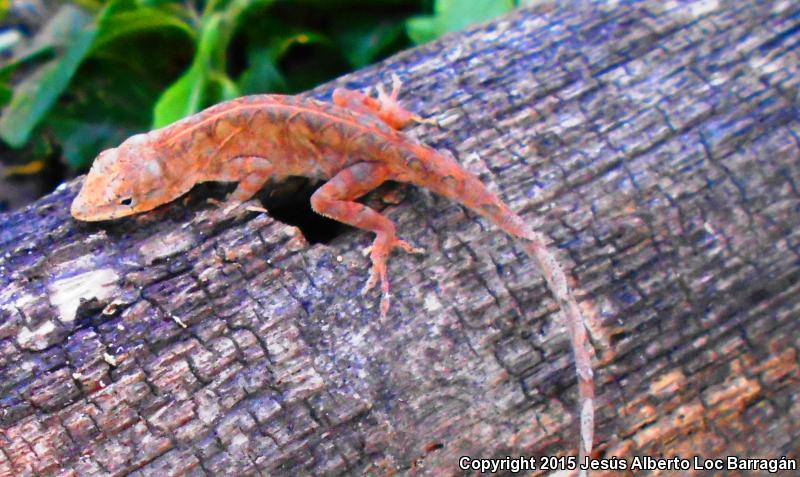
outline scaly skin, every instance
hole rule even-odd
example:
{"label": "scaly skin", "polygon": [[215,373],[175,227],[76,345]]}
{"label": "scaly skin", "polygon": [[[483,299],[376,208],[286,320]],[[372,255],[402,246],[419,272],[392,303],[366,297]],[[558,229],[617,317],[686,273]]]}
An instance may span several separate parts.
{"label": "scaly skin", "polygon": [[593,376],[584,321],[561,266],[545,245],[544,237],[527,226],[522,219],[455,160],[397,131],[411,122],[426,122],[397,103],[400,84],[397,79],[389,96],[378,87],[378,98],[340,88],[333,92],[333,104],[291,96],[273,95],[248,96],[222,103],[166,127],[129,138],[119,146],[99,154],[70,210],[74,218],[85,221],[109,220],[151,210],[188,192],[195,184],[208,181],[239,182],[224,206],[226,213],[252,197],[269,180],[294,175],[327,180],[311,197],[312,208],[318,213],[376,234],[371,250],[372,270],[365,291],[380,281],[382,290],[381,316],[387,315],[391,288],[387,276],[387,258],[395,246],[410,252],[418,251],[396,236],[393,222],[355,200],[389,179],[421,186],[460,203],[483,216],[509,234],[524,240],[527,253],[536,259],[564,315],[571,338],[579,381],[581,427],[580,462],[591,452],[593,436]]}

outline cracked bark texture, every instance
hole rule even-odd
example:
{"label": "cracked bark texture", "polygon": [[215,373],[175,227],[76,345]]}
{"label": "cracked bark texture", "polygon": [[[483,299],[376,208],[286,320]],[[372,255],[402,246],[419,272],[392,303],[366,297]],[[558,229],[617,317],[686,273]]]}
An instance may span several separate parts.
{"label": "cracked bark texture", "polygon": [[[261,214],[243,213],[226,221],[212,221],[207,188],[144,215],[111,223],[81,224],[70,218],[67,209],[81,182],[75,180],[25,209],[0,218],[0,476],[192,475],[458,475],[459,456],[574,455],[577,442],[576,383],[568,337],[537,268],[508,237],[459,206],[412,187],[384,211],[397,223],[400,236],[428,250],[424,258],[394,253],[389,267],[395,295],[387,321],[378,320],[378,293],[360,295],[370,264],[362,252],[373,236],[348,228],[328,244],[307,245],[297,230]],[[798,120],[800,4],[793,2],[653,2],[579,8],[566,2],[525,10],[396,56],[338,81],[351,87],[372,86],[398,72],[407,84],[402,99],[411,110],[439,119],[440,129],[422,124],[413,130],[425,143],[451,152],[552,241],[571,274],[596,347],[598,429],[595,456],[799,457],[798,348],[800,344],[800,126]],[[325,98],[333,84],[309,93]]]}

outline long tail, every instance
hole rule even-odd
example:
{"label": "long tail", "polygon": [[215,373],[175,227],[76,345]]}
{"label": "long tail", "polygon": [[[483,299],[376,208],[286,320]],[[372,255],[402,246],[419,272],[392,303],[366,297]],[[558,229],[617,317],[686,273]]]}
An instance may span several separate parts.
{"label": "long tail", "polygon": [[[537,261],[548,284],[549,288],[556,298],[563,314],[569,332],[575,360],[579,389],[579,405],[581,428],[581,441],[579,445],[579,462],[582,464],[592,451],[594,429],[594,389],[593,372],[590,355],[587,349],[588,342],[586,329],[579,308],[572,292],[568,285],[564,271],[555,257],[546,246],[541,235],[531,230],[526,238],[528,242],[525,246],[526,252]],[[585,476],[587,471],[581,470],[580,475]]]}
{"label": "long tail", "polygon": [[[458,202],[482,215],[510,235],[523,239],[526,253],[537,261],[550,290],[558,303],[568,329],[574,354],[579,385],[579,408],[581,441],[579,445],[579,463],[583,463],[592,450],[594,429],[594,390],[593,373],[586,330],[582,316],[565,274],[555,255],[547,248],[544,236],[530,228],[526,223],[479,180],[462,169],[456,161],[431,149],[419,153],[425,157],[423,170],[413,181],[439,194]],[[586,472],[581,470],[580,475],[585,476]]]}
{"label": "long tail", "polygon": [[[565,273],[556,257],[546,245],[544,237],[523,223],[521,218],[502,203],[500,215],[481,213],[507,232],[525,240],[524,248],[527,254],[536,260],[547,283],[549,289],[556,299],[562,313],[570,336],[578,379],[580,427],[579,464],[585,462],[585,458],[591,454],[594,434],[594,385],[592,364],[588,346],[587,333],[579,307],[570,287]],[[579,476],[587,476],[586,470],[581,470]]]}

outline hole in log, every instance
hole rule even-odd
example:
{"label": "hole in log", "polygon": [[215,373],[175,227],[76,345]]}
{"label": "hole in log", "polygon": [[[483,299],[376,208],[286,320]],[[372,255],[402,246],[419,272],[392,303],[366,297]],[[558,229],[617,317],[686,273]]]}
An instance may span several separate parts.
{"label": "hole in log", "polygon": [[318,214],[312,210],[310,203],[311,195],[321,186],[323,182],[316,183],[307,179],[293,177],[276,183],[260,192],[257,196],[273,218],[282,222],[298,227],[309,243],[328,243],[345,229],[346,225]]}

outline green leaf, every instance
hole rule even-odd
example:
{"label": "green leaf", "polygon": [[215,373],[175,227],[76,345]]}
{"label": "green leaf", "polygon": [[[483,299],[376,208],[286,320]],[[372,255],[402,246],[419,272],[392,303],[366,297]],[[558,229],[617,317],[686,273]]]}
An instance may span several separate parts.
{"label": "green leaf", "polygon": [[62,154],[68,165],[75,169],[88,165],[98,152],[117,145],[125,139],[138,131],[134,129],[125,127],[121,124],[103,120],[91,121],[73,117],[65,117],[54,114],[48,117],[47,126],[51,133],[57,138],[61,148]]}
{"label": "green leaf", "polygon": [[161,95],[156,104],[154,110],[153,128],[163,127],[200,110],[207,84],[207,78],[203,66],[192,65],[187,72],[183,75]]}
{"label": "green leaf", "polygon": [[[81,27],[76,21],[81,14],[85,15],[87,10],[68,5],[58,10],[54,16],[38,31],[30,43],[22,46],[14,52],[14,56],[0,67],[0,74],[5,74],[13,71],[22,64],[33,61],[46,54],[52,54],[56,50],[62,53],[69,45],[73,38],[76,27]],[[103,15],[106,15],[117,9],[124,0],[111,0]],[[90,9],[89,6],[83,5]]]}
{"label": "green leaf", "polygon": [[7,15],[10,8],[10,5],[11,1],[9,0],[0,0],[0,20],[3,20]]}
{"label": "green leaf", "polygon": [[[61,156],[71,168],[78,169],[89,165],[101,150],[118,145],[124,138],[149,129],[153,105],[164,85],[158,78],[163,67],[157,62],[151,62],[152,68],[142,71],[139,63],[134,61],[122,62],[115,59],[103,59],[94,57],[79,69],[68,90],[47,115],[38,129],[43,133],[35,136],[45,136],[60,147]],[[143,51],[152,51],[152,47],[139,49],[132,45],[125,45],[131,58],[140,58]]]}
{"label": "green leaf", "polygon": [[332,40],[322,33],[304,29],[299,31],[294,27],[283,27],[279,26],[270,31],[271,35],[267,40],[269,47],[266,51],[269,59],[273,62],[279,74],[280,82],[279,89],[268,89],[265,91],[278,92],[292,94],[308,89],[319,84],[325,80],[347,72],[348,66],[344,58]]}
{"label": "green leaf", "polygon": [[0,118],[0,137],[12,147],[20,147],[26,143],[32,131],[66,88],[78,67],[88,53],[97,33],[97,27],[91,16],[83,11],[70,5],[64,5],[51,21],[65,22],[69,27],[65,34],[64,50],[62,54],[44,64],[34,73],[17,85],[12,100]]}
{"label": "green leaf", "polygon": [[212,61],[220,45],[220,24],[224,17],[220,14],[212,14],[206,21],[202,27],[200,41],[192,65],[177,81],[164,92],[158,100],[154,109],[153,128],[160,128],[199,111],[203,104],[205,94],[212,71]]}
{"label": "green leaf", "polygon": [[13,94],[13,90],[5,83],[0,83],[0,106],[6,105],[10,100]]}
{"label": "green leaf", "polygon": [[288,88],[285,80],[279,69],[271,48],[262,46],[250,48],[247,54],[247,59],[248,67],[241,75],[238,80],[239,89],[244,94],[251,94],[273,92],[286,92]]}
{"label": "green leaf", "polygon": [[[233,0],[229,2],[219,0],[207,2],[201,24],[200,40],[192,64],[185,74],[166,90],[159,99],[154,109],[153,128],[159,128],[197,112],[204,106],[206,101],[215,102],[233,97],[239,93],[238,86],[226,75],[226,55],[228,45],[245,11],[254,6],[265,6],[273,0]],[[209,92],[219,94],[215,97],[207,97]],[[218,89],[208,89],[213,84],[219,85]]]}
{"label": "green leaf", "polygon": [[431,16],[420,16],[409,18],[406,23],[406,30],[409,37],[415,44],[420,45],[432,41],[442,35],[445,31],[435,17]]}
{"label": "green leaf", "polygon": [[226,75],[215,74],[210,77],[219,87],[219,95],[222,100],[228,100],[233,99],[241,95],[238,85],[234,82]]}
{"label": "green leaf", "polygon": [[285,35],[276,36],[273,42],[273,55],[276,60],[282,59],[292,47],[298,45],[318,45],[331,46],[330,40],[322,34],[311,31],[305,31],[303,32],[295,32]]}
{"label": "green leaf", "polygon": [[509,11],[514,7],[514,0],[436,0],[433,16],[419,16],[410,18],[406,24],[408,36],[418,45],[434,39],[445,33],[459,30],[471,24],[490,19]]}
{"label": "green leaf", "polygon": [[195,33],[192,27],[174,11],[165,8],[141,7],[134,10],[119,11],[109,16],[100,26],[100,30],[93,46],[93,51],[101,48],[106,44],[120,37],[147,30],[172,29],[185,33],[189,38],[193,38]]}
{"label": "green leaf", "polygon": [[136,0],[136,4],[139,6],[148,7],[156,7],[164,5],[176,4],[176,0]]}
{"label": "green leaf", "polygon": [[339,50],[353,68],[362,68],[376,60],[381,54],[386,52],[392,45],[401,40],[405,26],[403,21],[399,18],[391,18],[376,20],[374,16],[362,15],[350,15],[339,19],[334,24],[335,28],[331,35]]}

